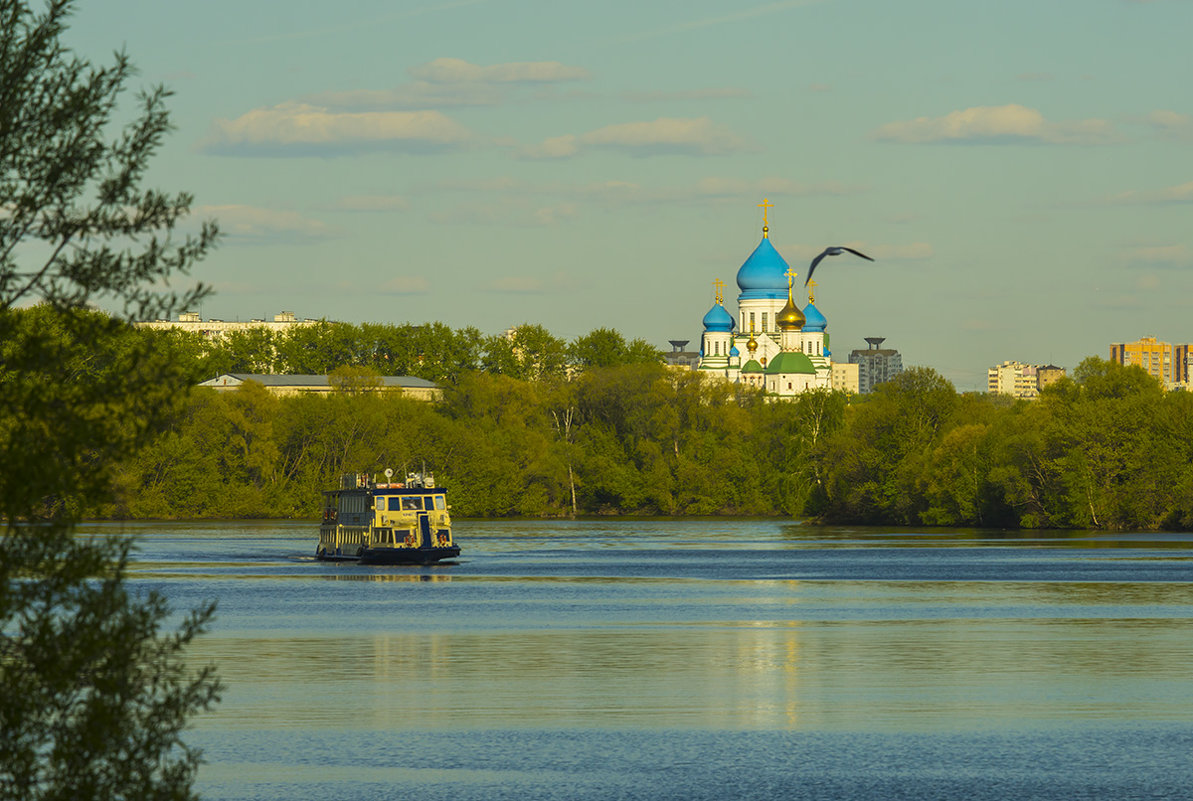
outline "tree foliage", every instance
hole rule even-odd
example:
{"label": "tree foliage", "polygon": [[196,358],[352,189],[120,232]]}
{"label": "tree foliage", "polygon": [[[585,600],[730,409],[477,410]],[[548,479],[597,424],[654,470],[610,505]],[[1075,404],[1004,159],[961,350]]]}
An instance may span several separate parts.
{"label": "tree foliage", "polygon": [[[85,510],[110,501],[116,464],[160,436],[185,408],[180,394],[197,379],[183,338],[133,331],[125,317],[161,316],[204,295],[201,285],[177,293],[168,283],[188,270],[214,243],[218,231],[210,222],[188,237],[175,231],[189,211],[191,197],[141,187],[150,160],[170,127],[162,87],[140,94],[130,123],[114,125],[123,112],[118,102],[133,68],[122,52],[106,67],[76,57],[60,40],[72,5],[68,0],[50,0],[39,13],[24,0],[0,0],[0,460],[0,525],[0,799],[188,799],[200,756],[179,737],[192,715],[214,703],[221,687],[210,668],[189,669],[182,658],[185,647],[211,620],[212,606],[196,610],[173,632],[161,631],[170,611],[160,594],[133,595],[127,587],[128,541],[75,538],[74,523]],[[117,317],[86,310],[95,301],[122,310]]]}
{"label": "tree foliage", "polygon": [[120,97],[133,70],[127,55],[117,52],[111,65],[100,67],[76,56],[59,42],[72,6],[71,0],[51,0],[39,15],[23,0],[0,1],[0,209],[0,310],[39,299],[59,308],[79,307],[95,299],[116,301],[127,313],[146,320],[179,305],[191,305],[206,293],[200,285],[181,294],[161,290],[157,283],[187,272],[217,237],[216,225],[205,222],[199,233],[175,242],[170,238],[178,222],[189,213],[191,195],[173,195],[141,186],[148,164],[170,126],[165,104],[170,92],[160,86],[138,95],[139,114],[118,132],[110,131]]}
{"label": "tree foliage", "polygon": [[[567,346],[536,325],[515,338],[493,338],[481,353],[481,368],[456,372],[442,404],[428,405],[361,388],[352,399],[269,398],[260,387],[236,396],[199,396],[173,432],[124,466],[122,486],[130,488],[106,514],[164,516],[304,516],[312,514],[321,489],[335,484],[339,471],[375,472],[413,458],[432,466],[452,487],[455,511],[462,515],[691,514],[785,514],[848,523],[914,525],[1093,528],[1189,527],[1193,518],[1193,394],[1163,391],[1145,372],[1091,358],[1032,403],[995,395],[957,394],[949,382],[929,368],[912,368],[863,397],[819,389],[787,402],[773,402],[749,388],[665,368],[648,354],[603,367],[604,355],[620,352],[621,335],[600,329]],[[252,452],[254,471],[234,447],[243,440],[226,428],[244,404],[270,407],[258,415],[264,427]],[[159,478],[168,474],[198,490],[166,507]],[[371,368],[342,368],[348,376]]]}

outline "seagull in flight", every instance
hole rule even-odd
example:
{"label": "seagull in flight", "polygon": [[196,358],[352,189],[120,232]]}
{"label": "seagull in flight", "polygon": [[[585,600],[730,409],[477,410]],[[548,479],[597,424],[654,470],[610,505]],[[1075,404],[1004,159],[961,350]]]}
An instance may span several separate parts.
{"label": "seagull in flight", "polygon": [[874,261],[874,259],[858,251],[848,247],[840,246],[830,246],[812,260],[805,282],[805,286],[807,286],[817,265],[827,256],[836,256],[846,251],[869,261]]}

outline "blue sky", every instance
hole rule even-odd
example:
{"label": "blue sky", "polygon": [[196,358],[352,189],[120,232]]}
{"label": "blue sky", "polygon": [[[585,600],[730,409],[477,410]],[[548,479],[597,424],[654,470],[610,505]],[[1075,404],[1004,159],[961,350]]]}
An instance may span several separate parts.
{"label": "blue sky", "polygon": [[275,1],[81,0],[68,39],[77,50],[99,60],[123,45],[140,69],[139,83],[170,85],[176,131],[153,164],[151,184],[194,192],[197,214],[217,219],[228,236],[196,273],[218,291],[202,308],[203,316],[246,320],[280,312],[354,322],[443,322],[493,333],[523,322],[540,323],[567,339],[605,325],[664,347],[670,338],[697,340],[718,277],[730,285],[761,235],[761,199],[770,198],[771,241],[802,276],[811,257],[828,245],[851,245],[877,258],[874,263],[839,256],[817,268],[817,305],[827,317],[836,359],[880,335],[911,364],[936,367],[962,390],[984,388],[986,367],[1006,359],[1066,366],[1140,335],[1193,342],[1193,94],[1188,56],[1193,0],[1004,0],[780,0],[776,2],[513,2],[502,0]]}

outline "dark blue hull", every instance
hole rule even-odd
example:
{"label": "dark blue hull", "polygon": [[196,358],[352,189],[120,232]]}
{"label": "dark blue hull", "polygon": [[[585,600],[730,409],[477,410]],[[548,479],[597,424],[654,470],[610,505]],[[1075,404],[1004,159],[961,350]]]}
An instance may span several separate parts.
{"label": "dark blue hull", "polygon": [[359,558],[359,563],[364,565],[431,564],[447,559],[459,557],[461,550],[457,545],[446,547],[416,548],[366,548]]}
{"label": "dark blue hull", "polygon": [[447,547],[421,548],[387,548],[365,549],[357,555],[340,554],[318,551],[315,556],[322,561],[351,561],[366,565],[390,565],[413,564],[427,565],[460,556],[461,550],[457,545]]}

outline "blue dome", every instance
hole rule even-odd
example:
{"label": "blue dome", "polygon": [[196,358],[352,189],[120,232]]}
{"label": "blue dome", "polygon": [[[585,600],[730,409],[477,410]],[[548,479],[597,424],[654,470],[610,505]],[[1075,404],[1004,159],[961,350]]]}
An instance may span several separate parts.
{"label": "blue dome", "polygon": [[803,329],[806,332],[824,332],[827,326],[827,321],[823,314],[810,302],[803,310],[806,320]]}
{"label": "blue dome", "polygon": [[787,273],[789,265],[771,244],[769,238],[764,238],[743,264],[737,274],[736,281],[741,290],[740,299],[772,298],[785,298],[787,289]]}
{"label": "blue dome", "polygon": [[740,356],[740,352],[735,345],[731,347],[729,355],[732,357],[736,357]]}
{"label": "blue dome", "polygon": [[735,322],[733,318],[721,304],[717,302],[703,318],[703,324],[706,331],[723,332],[729,332],[733,329]]}

